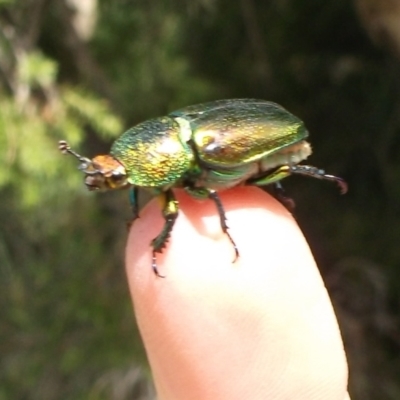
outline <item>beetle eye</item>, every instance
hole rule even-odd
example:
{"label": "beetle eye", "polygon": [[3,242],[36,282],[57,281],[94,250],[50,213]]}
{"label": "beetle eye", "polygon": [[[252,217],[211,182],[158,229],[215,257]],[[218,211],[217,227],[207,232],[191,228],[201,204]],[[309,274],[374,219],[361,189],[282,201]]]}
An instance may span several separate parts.
{"label": "beetle eye", "polygon": [[127,185],[126,174],[119,171],[115,171],[110,175],[112,176],[107,177],[106,180],[107,184],[110,189],[114,189],[121,188]]}
{"label": "beetle eye", "polygon": [[118,182],[124,179],[125,177],[125,175],[124,174],[116,173],[114,175],[113,173],[111,179],[116,182]]}

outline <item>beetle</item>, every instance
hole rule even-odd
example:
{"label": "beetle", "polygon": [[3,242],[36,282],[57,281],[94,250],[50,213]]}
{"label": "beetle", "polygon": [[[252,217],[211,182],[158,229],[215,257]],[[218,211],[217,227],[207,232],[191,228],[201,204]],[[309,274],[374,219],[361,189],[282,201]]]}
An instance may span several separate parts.
{"label": "beetle", "polygon": [[262,187],[273,185],[277,192],[277,198],[290,207],[293,201],[285,197],[279,180],[291,175],[297,174],[337,182],[342,193],[347,192],[347,184],[342,178],[326,174],[324,170],[308,165],[298,164],[311,154],[311,145],[305,140],[309,134],[302,121],[278,104],[269,101],[253,99],[229,99],[189,106],[170,113],[166,116],[145,121],[126,131],[114,142],[108,155],[99,155],[90,160],[73,151],[65,141],[58,142],[61,153],[74,155],[80,162],[79,168],[85,175],[85,184],[89,190],[110,190],[130,187],[130,200],[134,219],[138,217],[138,188],[147,189],[160,199],[165,223],[159,235],[152,240],[152,269],[157,276],[162,277],[157,269],[156,254],[162,252],[170,236],[179,211],[179,205],[173,194],[173,188],[183,188],[191,195],[200,199],[210,198],[215,203],[222,229],[234,247],[236,259],[239,255],[238,249],[229,232],[223,205],[218,195],[219,191],[243,184]]}

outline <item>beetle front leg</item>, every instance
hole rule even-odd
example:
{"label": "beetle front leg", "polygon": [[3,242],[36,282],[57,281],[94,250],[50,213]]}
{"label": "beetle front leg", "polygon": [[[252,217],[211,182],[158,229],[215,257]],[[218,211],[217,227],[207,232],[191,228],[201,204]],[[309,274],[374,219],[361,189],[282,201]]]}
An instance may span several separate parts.
{"label": "beetle front leg", "polygon": [[155,274],[159,277],[165,278],[158,271],[156,260],[156,253],[162,253],[162,251],[165,247],[167,243],[179,212],[178,202],[176,200],[171,189],[166,191],[159,194],[158,198],[161,204],[162,212],[165,222],[162,230],[158,236],[152,240],[151,244],[153,249],[152,254],[152,268]]}
{"label": "beetle front leg", "polygon": [[136,219],[139,218],[139,213],[138,192],[138,188],[136,187],[131,187],[129,190],[129,200],[131,207],[132,212],[132,216],[130,220],[128,220],[126,224],[127,228],[127,230],[129,230]]}
{"label": "beetle front leg", "polygon": [[186,187],[185,189],[188,193],[194,197],[202,199],[211,198],[209,199],[213,200],[216,206],[220,220],[221,229],[227,236],[234,248],[235,253],[235,257],[233,261],[235,263],[239,256],[239,252],[236,244],[231,236],[229,232],[229,228],[227,224],[227,220],[224,208],[222,203],[216,191],[211,189],[203,188],[194,188]]}
{"label": "beetle front leg", "polygon": [[132,211],[132,216],[131,225],[138,217],[139,219],[139,212],[138,193],[138,188],[136,187],[131,187],[129,190],[129,199]]}

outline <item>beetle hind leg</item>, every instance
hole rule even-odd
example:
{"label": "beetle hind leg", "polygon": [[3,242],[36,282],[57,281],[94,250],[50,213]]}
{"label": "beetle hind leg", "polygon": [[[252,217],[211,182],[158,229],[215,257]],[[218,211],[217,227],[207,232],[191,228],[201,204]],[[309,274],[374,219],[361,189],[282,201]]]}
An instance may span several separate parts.
{"label": "beetle hind leg", "polygon": [[269,171],[264,175],[255,179],[251,179],[246,182],[249,184],[259,186],[263,186],[271,184],[275,184],[282,179],[290,175],[296,174],[315,178],[325,180],[333,181],[339,186],[341,194],[345,194],[347,192],[348,186],[346,182],[342,178],[332,175],[326,174],[325,171],[316,167],[308,165],[295,164],[290,164],[281,166],[271,172]]}
{"label": "beetle hind leg", "polygon": [[319,179],[327,180],[335,182],[339,187],[341,194],[345,194],[348,190],[348,186],[345,180],[339,177],[332,175],[326,174],[325,171],[316,167],[307,165],[290,165],[286,167],[288,167],[291,174],[298,174]]}
{"label": "beetle hind leg", "polygon": [[156,260],[156,253],[161,253],[166,246],[169,239],[179,211],[178,203],[173,194],[172,190],[168,190],[159,194],[158,197],[162,207],[162,211],[165,222],[162,230],[158,236],[152,240],[151,244],[153,249],[152,252],[152,268],[156,276],[163,278],[166,277],[159,273]]}

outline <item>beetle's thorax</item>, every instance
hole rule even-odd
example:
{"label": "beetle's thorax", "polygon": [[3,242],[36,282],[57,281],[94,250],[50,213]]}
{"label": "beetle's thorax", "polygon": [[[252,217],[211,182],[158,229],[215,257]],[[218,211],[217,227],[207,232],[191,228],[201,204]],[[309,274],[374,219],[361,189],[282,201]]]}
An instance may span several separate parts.
{"label": "beetle's thorax", "polygon": [[192,165],[194,157],[192,150],[186,141],[190,133],[188,126],[183,127],[174,118],[166,117],[161,117],[146,121],[130,129],[120,136],[114,143],[110,152],[113,157],[118,160],[125,168],[127,175],[128,182],[132,185],[144,188],[167,188],[175,185]]}

